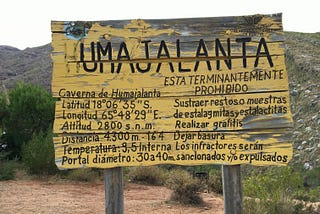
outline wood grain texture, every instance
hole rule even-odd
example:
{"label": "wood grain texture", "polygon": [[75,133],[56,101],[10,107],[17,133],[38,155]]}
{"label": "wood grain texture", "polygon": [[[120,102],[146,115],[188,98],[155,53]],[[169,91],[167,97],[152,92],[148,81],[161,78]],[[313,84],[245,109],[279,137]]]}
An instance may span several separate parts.
{"label": "wood grain texture", "polygon": [[[96,133],[109,131],[100,124],[107,122],[114,122],[121,121],[119,127],[114,128],[114,131],[146,132],[146,129],[135,129],[136,124],[141,124],[142,128],[145,124],[152,124],[152,131],[158,131],[173,132],[177,130],[182,131],[215,131],[244,130],[249,131],[253,129],[284,128],[292,127],[292,119],[290,111],[288,92],[275,92],[273,93],[245,94],[231,95],[227,97],[222,95],[218,96],[180,97],[168,97],[156,99],[136,99],[130,102],[121,100],[93,99],[82,99],[81,103],[87,106],[89,109],[73,109],[71,114],[66,108],[77,101],[70,99],[56,102],[56,109],[54,127],[54,133],[88,133],[87,129],[75,129],[67,124],[81,122],[91,125],[91,130]],[[229,118],[234,125],[221,123],[227,123]],[[216,123],[220,123],[219,127]]]}
{"label": "wood grain texture", "polygon": [[[155,20],[119,20],[90,22],[82,21],[53,21],[51,25],[52,29],[52,53],[53,67],[52,90],[53,96],[58,98],[54,123],[56,162],[59,168],[68,168],[91,167],[105,168],[125,166],[150,165],[167,163],[171,164],[190,165],[216,163],[225,164],[285,165],[292,159],[292,146],[289,141],[288,132],[293,122],[290,109],[288,78],[284,62],[284,41],[281,14],[265,15],[256,15],[250,16]],[[107,149],[101,152],[102,147]]]}

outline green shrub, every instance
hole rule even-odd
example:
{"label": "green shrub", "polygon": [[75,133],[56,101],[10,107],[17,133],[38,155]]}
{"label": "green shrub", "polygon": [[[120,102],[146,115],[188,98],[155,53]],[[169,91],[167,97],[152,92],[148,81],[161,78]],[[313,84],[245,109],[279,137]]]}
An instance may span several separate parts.
{"label": "green shrub", "polygon": [[216,171],[211,171],[209,175],[208,184],[207,183],[209,191],[212,192],[219,194],[222,194],[223,192],[222,175],[221,171],[219,170],[214,170]]}
{"label": "green shrub", "polygon": [[4,160],[0,160],[0,181],[3,180],[10,180],[15,179],[15,174],[16,170],[20,168],[20,163],[15,160],[10,160],[6,161]]}
{"label": "green shrub", "polygon": [[52,136],[51,132],[47,134],[41,132],[38,134],[34,134],[31,140],[24,144],[22,150],[22,159],[25,166],[28,172],[32,174],[39,174],[37,175],[46,174],[54,174],[57,172],[57,168],[55,164],[54,153],[54,149]]}
{"label": "green shrub", "polygon": [[130,168],[128,173],[129,179],[131,182],[144,184],[155,185],[159,186],[164,184],[167,177],[167,171],[164,169],[158,166],[148,166],[144,167],[138,167]]}
{"label": "green shrub", "polygon": [[78,169],[75,169],[68,172],[67,178],[73,181],[90,182],[95,182],[101,180],[102,180],[100,171],[96,169],[88,168],[82,168]]}
{"label": "green shrub", "polygon": [[319,202],[320,200],[320,186],[318,186],[315,188],[310,189],[308,193],[309,197],[308,200],[314,202]]}
{"label": "green shrub", "polygon": [[268,213],[277,214],[291,214],[295,213],[295,205],[291,198],[289,197],[288,197],[287,193],[282,193],[280,197],[276,200],[262,200],[250,198],[245,198],[243,204],[243,213],[250,214],[270,214]]}
{"label": "green shrub", "polygon": [[243,191],[245,196],[253,198],[258,198],[262,200],[277,199],[281,197],[283,192],[293,195],[297,191],[303,186],[303,182],[302,178],[298,172],[294,172],[290,167],[271,167],[264,173],[260,173],[249,177],[243,181]]}
{"label": "green shrub", "polygon": [[243,213],[248,214],[266,214],[265,207],[260,202],[260,200],[256,199],[248,198],[244,198],[243,201]]}
{"label": "green shrub", "polygon": [[176,169],[171,171],[167,180],[166,185],[169,189],[173,190],[173,192],[171,196],[171,200],[176,201],[183,204],[187,204],[198,205],[203,203],[203,201],[199,193],[201,186],[200,181],[192,176],[190,173],[184,170],[180,169]]}
{"label": "green shrub", "polygon": [[297,195],[303,188],[303,180],[301,174],[298,172],[293,171],[292,167],[270,167],[263,173],[257,174],[253,174],[245,180],[243,182],[243,187],[244,201],[243,205],[244,213],[254,213],[258,214],[262,213],[289,214],[299,214],[314,213],[314,209],[311,207],[306,207],[303,203],[299,203],[295,200]]}
{"label": "green shrub", "polygon": [[314,188],[320,186],[320,167],[317,167],[304,173],[304,185],[308,187]]}
{"label": "green shrub", "polygon": [[51,125],[54,119],[54,115],[55,101],[51,94],[43,88],[39,86],[31,84],[20,83],[15,86],[15,89],[10,90],[8,94],[9,102],[4,100],[7,98],[0,98],[0,114],[1,123],[6,133],[2,137],[5,143],[7,144],[11,159],[17,158],[21,159],[22,155],[22,145],[29,141],[37,133],[41,131],[46,132],[52,129]]}

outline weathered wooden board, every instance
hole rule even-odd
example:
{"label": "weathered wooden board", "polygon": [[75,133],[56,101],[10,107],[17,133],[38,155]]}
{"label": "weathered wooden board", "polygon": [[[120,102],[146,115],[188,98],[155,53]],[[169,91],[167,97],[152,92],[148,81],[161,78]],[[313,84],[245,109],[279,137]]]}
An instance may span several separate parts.
{"label": "weathered wooden board", "polygon": [[[72,22],[52,21],[52,50],[53,69],[52,90],[53,96],[58,97],[54,126],[56,157],[56,163],[61,168],[96,167],[104,168],[124,166],[149,165],[165,163],[186,165],[212,163],[229,164],[280,165],[287,164],[292,157],[292,147],[287,138],[287,128],[292,127],[292,120],[288,89],[288,78],[284,62],[284,50],[281,14],[230,17],[156,20],[127,20],[90,22],[78,21]],[[226,139],[196,139],[196,135],[215,133],[226,135]],[[100,146],[113,146],[113,151],[100,152],[93,149]],[[257,149],[243,149],[241,145],[251,145],[252,143],[264,145]],[[178,137],[181,133],[195,137],[185,139]],[[109,161],[102,163],[95,160],[100,156]],[[226,145],[223,149],[215,148],[214,145]],[[76,153],[79,149],[91,152]],[[209,144],[208,150],[202,144]],[[180,149],[179,145],[189,149]],[[220,158],[213,158],[217,153]],[[204,157],[198,160],[197,155]]]}
{"label": "weathered wooden board", "polygon": [[[204,90],[195,92],[197,86],[224,85],[245,84],[249,87],[244,90],[230,92],[236,93],[254,92],[264,90],[288,90],[287,77],[285,70],[283,54],[283,34],[281,24],[281,16],[258,16],[248,17],[224,17],[217,20],[212,18],[169,20],[135,20],[92,22],[53,22],[52,26],[53,38],[53,51],[52,55],[54,71],[52,89],[54,96],[59,96],[58,91],[66,85],[74,91],[81,85],[81,89],[87,91],[100,91],[101,87],[118,88],[120,84],[122,90],[135,90],[143,85],[146,90],[161,89],[161,97],[181,94],[185,96],[192,95],[200,95],[225,94],[225,91],[216,90],[210,93]],[[199,83],[196,79],[206,78],[207,75],[211,77],[206,83]],[[230,80],[231,73],[237,76],[237,80]],[[229,66],[224,60],[226,56],[230,58]],[[182,82],[179,76],[187,77],[186,82]],[[267,77],[260,70],[272,73]],[[266,51],[270,54],[271,63],[266,56]],[[258,71],[259,78],[255,75]]]}
{"label": "weathered wooden board", "polygon": [[[165,69],[165,73],[150,72],[146,73],[132,73],[128,70],[119,74],[102,73],[96,72],[90,73],[83,71],[82,67],[73,63],[65,64],[53,63],[53,69],[64,72],[58,73],[54,73],[53,78],[56,82],[54,83],[52,88],[54,96],[62,97],[73,96],[68,94],[80,91],[80,93],[84,91],[95,92],[95,95],[85,95],[88,96],[97,96],[102,89],[108,93],[108,98],[121,98],[121,96],[114,94],[112,89],[121,91],[128,91],[132,92],[139,91],[143,87],[144,91],[149,92],[157,91],[161,97],[205,95],[254,93],[258,92],[279,91],[288,91],[288,81],[286,72],[284,66],[284,61],[283,56],[274,58],[273,62],[282,65],[280,66],[265,69],[261,68],[246,68],[236,67],[230,71],[222,69],[218,71],[204,71],[208,68],[206,62],[199,62],[199,71],[195,72],[171,72],[168,63],[163,62],[161,66]],[[192,68],[195,63],[190,63],[186,62],[184,68]],[[123,62],[122,67],[127,69],[131,66]],[[69,92],[67,95],[62,89],[66,88],[66,84]],[[152,69],[156,70],[157,66],[150,66],[150,70]],[[262,67],[268,66],[264,62]],[[174,68],[177,63],[173,63]],[[253,61],[251,58],[248,62]]]}
{"label": "weathered wooden board", "polygon": [[287,130],[272,129],[261,132],[252,132],[248,134],[244,132],[180,132],[168,133],[152,131],[145,133],[138,133],[120,132],[100,134],[93,134],[89,135],[83,134],[65,135],[61,134],[54,139],[56,154],[56,162],[59,168],[77,168],[80,166],[104,168],[105,167],[116,167],[126,165],[132,166],[143,165],[166,164],[173,164],[186,165],[186,161],[192,164],[240,164],[269,165],[286,165],[292,157],[292,152],[291,145],[288,141],[290,137],[284,132]]}
{"label": "weathered wooden board", "polygon": [[[56,113],[54,125],[54,133],[89,133],[91,132],[102,133],[108,131],[120,131],[143,132],[151,130],[156,131],[173,132],[177,130],[182,131],[221,131],[244,130],[276,128],[286,128],[292,126],[292,119],[290,113],[289,97],[287,92],[276,92],[272,93],[267,93],[239,94],[231,96],[227,96],[221,95],[217,96],[179,97],[166,97],[158,99],[145,99],[141,98],[135,99],[83,99],[79,100],[75,99],[65,99],[56,103]],[[73,107],[80,107],[81,105],[85,108],[70,108]]]}

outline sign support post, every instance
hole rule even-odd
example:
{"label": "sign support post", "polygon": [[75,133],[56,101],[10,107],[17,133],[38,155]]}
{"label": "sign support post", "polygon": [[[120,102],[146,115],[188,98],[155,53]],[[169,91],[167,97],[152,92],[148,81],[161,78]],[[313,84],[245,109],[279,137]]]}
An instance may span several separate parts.
{"label": "sign support post", "polygon": [[115,168],[106,169],[105,172],[105,213],[112,214],[122,214],[124,213],[124,209],[123,184],[123,172],[121,167],[117,167]]}
{"label": "sign support post", "polygon": [[242,190],[240,170],[240,165],[223,165],[222,168],[223,185],[224,205],[224,214],[242,214]]}

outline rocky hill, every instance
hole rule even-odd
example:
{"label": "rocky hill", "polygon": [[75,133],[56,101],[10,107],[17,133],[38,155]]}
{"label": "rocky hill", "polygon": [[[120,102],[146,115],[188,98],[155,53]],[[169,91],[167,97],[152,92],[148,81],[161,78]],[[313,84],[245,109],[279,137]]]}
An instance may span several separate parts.
{"label": "rocky hill", "polygon": [[[320,164],[320,74],[320,33],[311,34],[291,32],[285,32],[286,42],[286,62],[289,75],[292,109],[295,124],[292,134],[292,140],[294,147],[294,158],[291,164],[299,163],[303,165],[305,169],[310,169]],[[4,84],[9,89],[13,87],[16,82],[21,81],[28,82],[41,85],[50,91],[51,76],[52,68],[50,56],[51,50],[50,43],[44,46],[33,48],[29,48],[22,50],[6,46],[0,46],[0,83]]]}
{"label": "rocky hill", "polygon": [[311,169],[320,164],[320,79],[320,33],[309,34],[303,33],[286,32],[286,63],[289,76],[289,83],[291,95],[291,100],[293,116],[295,123],[292,138],[294,149],[294,156],[293,163],[302,163],[305,169]]}
{"label": "rocky hill", "polygon": [[19,49],[7,46],[0,46],[0,83],[4,84],[8,89],[14,87],[15,83],[20,81],[42,85],[49,90],[51,82],[52,74],[52,67],[50,55],[51,53],[51,46],[52,45],[48,44],[43,46],[32,48],[28,48],[24,50],[19,50]]}

